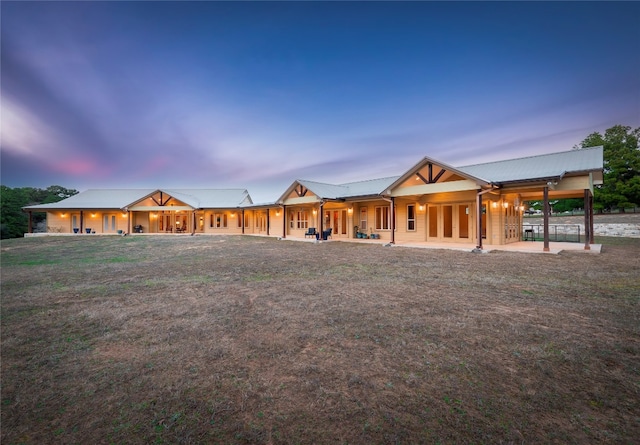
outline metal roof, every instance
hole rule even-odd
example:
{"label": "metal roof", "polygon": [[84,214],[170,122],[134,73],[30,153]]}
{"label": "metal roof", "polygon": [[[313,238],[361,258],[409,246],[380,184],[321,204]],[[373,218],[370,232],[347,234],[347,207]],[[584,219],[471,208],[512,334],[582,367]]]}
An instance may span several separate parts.
{"label": "metal roof", "polygon": [[457,169],[479,179],[498,184],[500,183],[552,178],[560,178],[568,173],[575,172],[602,171],[603,167],[603,146],[582,149],[550,154],[533,156],[515,159],[458,167]]}
{"label": "metal roof", "polygon": [[27,206],[23,209],[33,210],[78,209],[124,209],[158,192],[163,192],[181,201],[195,209],[204,208],[233,208],[252,203],[251,199],[246,189],[90,189],[55,203]]}
{"label": "metal roof", "polygon": [[382,194],[399,176],[383,178],[369,180],[338,184],[337,185],[305,180],[297,180],[296,182],[302,185],[311,191],[320,198],[329,199],[341,199]]}
{"label": "metal roof", "polygon": [[111,209],[123,209],[128,205],[153,193],[156,189],[90,189],[55,203],[26,206],[25,209],[37,210],[58,209],[94,209],[98,208]]}

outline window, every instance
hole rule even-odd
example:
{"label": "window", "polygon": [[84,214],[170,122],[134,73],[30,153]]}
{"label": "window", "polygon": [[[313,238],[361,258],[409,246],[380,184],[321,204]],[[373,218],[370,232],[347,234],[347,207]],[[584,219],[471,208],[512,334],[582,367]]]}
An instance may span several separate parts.
{"label": "window", "polygon": [[244,218],[244,224],[245,228],[249,228],[250,226],[250,217],[248,213],[245,213]]}
{"label": "window", "polygon": [[290,229],[294,229],[295,227],[295,212],[292,211],[289,213],[290,217]]}
{"label": "window", "polygon": [[297,214],[297,228],[300,229],[307,229],[308,227],[308,212],[306,211],[298,211]]}
{"label": "window", "polygon": [[243,222],[242,218],[240,214],[238,214],[237,221],[237,228],[242,228],[242,224]]}
{"label": "window", "polygon": [[390,230],[390,206],[383,206],[385,207],[379,206],[381,207],[375,207],[375,230]]}
{"label": "window", "polygon": [[415,205],[413,204],[409,204],[411,205],[407,205],[407,230],[410,231],[415,231],[416,229],[415,209]]}
{"label": "window", "polygon": [[364,207],[360,209],[360,230],[365,231],[367,230],[367,209],[368,208]]}

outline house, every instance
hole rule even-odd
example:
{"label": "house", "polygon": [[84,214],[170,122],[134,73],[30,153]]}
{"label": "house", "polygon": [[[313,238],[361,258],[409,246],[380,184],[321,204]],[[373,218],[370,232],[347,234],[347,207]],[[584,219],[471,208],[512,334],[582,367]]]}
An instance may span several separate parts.
{"label": "house", "polygon": [[[521,241],[524,201],[541,200],[548,209],[550,199],[569,198],[583,198],[585,203],[586,249],[593,240],[593,187],[603,182],[603,147],[584,149],[460,167],[454,167],[428,157],[424,158],[400,176],[336,185],[297,179],[278,200],[285,210],[287,221],[282,236],[302,237],[307,227],[331,228],[333,238],[354,238],[360,232],[387,242],[448,243],[466,243],[480,250],[484,244],[502,245]],[[547,210],[544,249],[548,250],[548,214]]]}
{"label": "house", "polygon": [[[603,182],[603,146],[584,149],[457,167],[426,157],[398,176],[339,184],[332,184],[296,179],[275,202],[255,205],[246,190],[89,190],[57,203],[24,207],[26,211],[46,211],[49,230],[70,233],[77,228],[79,233],[89,228],[97,233],[113,233],[117,231],[150,233],[253,234],[286,238],[303,238],[310,227],[321,233],[330,228],[332,239],[352,239],[364,236],[387,243],[461,243],[480,250],[486,245],[502,245],[522,241],[522,220],[526,201],[543,201],[547,210],[551,199],[570,198],[584,198],[586,239],[585,250],[593,243],[593,188]],[[549,209],[544,214],[544,251],[549,249]]]}
{"label": "house", "polygon": [[246,189],[90,189],[56,203],[28,206],[24,208],[27,212],[44,211],[47,215],[47,231],[58,233],[93,233],[102,234],[129,233],[147,233],[160,234],[179,233],[200,234],[211,233],[244,233],[241,207],[253,203]]}

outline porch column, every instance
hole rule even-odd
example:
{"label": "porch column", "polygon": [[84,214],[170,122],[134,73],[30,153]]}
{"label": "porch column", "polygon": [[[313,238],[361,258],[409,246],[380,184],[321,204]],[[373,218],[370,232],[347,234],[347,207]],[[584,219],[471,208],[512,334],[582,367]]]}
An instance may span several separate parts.
{"label": "porch column", "polygon": [[319,216],[320,218],[320,223],[319,225],[320,229],[319,231],[321,237],[322,235],[324,230],[323,226],[324,216],[324,210],[323,203],[321,203],[320,206]]}
{"label": "porch column", "polygon": [[584,215],[585,237],[585,243],[584,250],[590,250],[590,241],[592,236],[591,233],[591,216],[590,193],[589,189],[584,189]]}
{"label": "porch column", "polygon": [[482,232],[482,196],[481,192],[478,192],[476,202],[476,215],[477,237],[477,243],[476,247],[479,251],[483,249]]}
{"label": "porch column", "polygon": [[543,231],[544,233],[543,238],[544,242],[543,247],[543,251],[548,252],[549,250],[549,216],[550,212],[549,197],[549,187],[545,185],[543,193]]}
{"label": "porch column", "polygon": [[127,220],[127,234],[130,234],[132,229],[132,213],[129,209],[129,211],[127,211],[128,215]]}
{"label": "porch column", "polygon": [[286,231],[287,225],[287,206],[285,205],[283,205],[283,231],[282,238],[285,239],[286,237],[287,229]]}
{"label": "porch column", "polygon": [[390,243],[395,245],[395,198],[391,197],[390,207],[391,207],[390,215],[391,221],[390,220],[391,235],[391,239]]}
{"label": "porch column", "polygon": [[594,221],[593,202],[594,198],[593,193],[589,192],[589,202],[590,224],[590,244],[594,244]]}
{"label": "porch column", "polygon": [[32,211],[28,211],[28,233],[33,233],[32,215]]}
{"label": "porch column", "polygon": [[84,232],[84,213],[81,209],[80,214],[80,234],[83,234]]}
{"label": "porch column", "polygon": [[197,223],[196,216],[196,210],[193,210],[192,214],[193,216],[192,220],[193,224],[192,226],[192,230],[191,234],[194,235],[196,230]]}
{"label": "porch column", "polygon": [[245,232],[245,218],[244,209],[241,210],[241,215],[242,221],[241,226],[242,234],[246,233]]}
{"label": "porch column", "polygon": [[267,232],[267,236],[271,235],[270,234],[270,210],[271,209],[267,208],[266,213],[266,218]]}

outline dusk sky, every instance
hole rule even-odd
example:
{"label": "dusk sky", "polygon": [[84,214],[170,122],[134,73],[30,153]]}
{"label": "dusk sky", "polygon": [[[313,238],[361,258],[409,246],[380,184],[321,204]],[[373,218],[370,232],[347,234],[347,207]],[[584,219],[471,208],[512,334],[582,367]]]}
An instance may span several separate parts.
{"label": "dusk sky", "polygon": [[456,166],[571,149],[591,133],[619,124],[640,127],[640,3],[632,2],[196,2],[1,2],[1,183],[10,187],[47,187],[54,184],[82,191],[91,188],[247,188],[255,202],[274,201],[296,178],[336,183],[400,175],[426,155]]}

